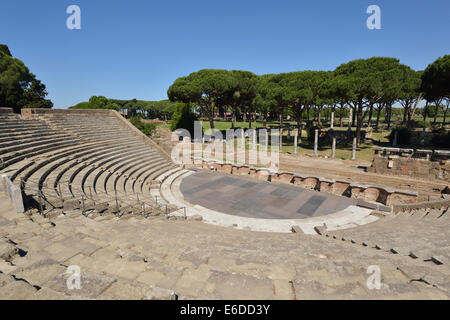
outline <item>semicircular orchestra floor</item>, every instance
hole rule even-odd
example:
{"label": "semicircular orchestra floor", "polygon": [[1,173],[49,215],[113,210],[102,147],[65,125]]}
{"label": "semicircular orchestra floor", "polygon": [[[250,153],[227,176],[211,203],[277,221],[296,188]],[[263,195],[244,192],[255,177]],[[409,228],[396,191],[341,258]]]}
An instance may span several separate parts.
{"label": "semicircular orchestra floor", "polygon": [[343,210],[352,205],[356,205],[356,200],[305,189],[299,187],[261,181],[249,177],[235,176],[214,172],[210,172],[202,170],[188,176],[181,182],[180,188],[185,200],[192,204],[201,206],[224,213],[244,217],[271,219],[298,219],[307,218],[330,214]]}

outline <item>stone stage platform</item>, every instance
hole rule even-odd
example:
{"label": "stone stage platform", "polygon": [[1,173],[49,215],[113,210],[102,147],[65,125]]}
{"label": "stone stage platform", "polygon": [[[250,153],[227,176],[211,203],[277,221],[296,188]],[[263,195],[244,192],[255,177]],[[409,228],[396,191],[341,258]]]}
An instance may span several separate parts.
{"label": "stone stage platform", "polygon": [[236,216],[269,219],[298,219],[315,217],[335,213],[356,204],[356,200],[349,198],[341,197],[293,186],[282,185],[271,182],[259,181],[251,178],[240,176],[232,176],[215,172],[199,171],[187,177],[181,182],[180,189],[186,201],[210,209]]}

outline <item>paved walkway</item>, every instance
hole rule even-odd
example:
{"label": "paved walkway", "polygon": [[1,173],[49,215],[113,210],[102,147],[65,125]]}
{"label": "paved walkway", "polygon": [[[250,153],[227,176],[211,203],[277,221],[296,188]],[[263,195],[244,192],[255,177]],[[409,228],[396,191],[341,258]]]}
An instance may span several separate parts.
{"label": "paved walkway", "polygon": [[[11,257],[1,256],[0,261],[0,299],[139,299],[170,298],[172,289],[178,294],[180,299],[192,298],[199,299],[366,299],[389,298],[395,299],[422,298],[448,299],[450,295],[448,287],[434,287],[432,280],[422,281],[417,275],[429,274],[431,279],[449,279],[448,267],[428,263],[319,236],[255,232],[218,227],[195,221],[152,219],[141,219],[130,216],[120,219],[112,215],[101,216],[94,219],[87,218],[74,211],[58,216],[50,221],[37,215],[27,216],[13,212],[4,196],[0,201],[0,232],[4,245],[0,245],[4,252],[11,252]],[[75,264],[81,268],[81,289],[69,290],[66,285],[67,267]],[[367,268],[372,265],[380,266],[381,273],[381,286],[379,290],[367,289]]]}
{"label": "paved walkway", "polygon": [[193,204],[197,204],[210,209],[229,214],[245,217],[272,219],[299,219],[320,216],[337,212],[356,204],[356,200],[322,193],[293,186],[279,185],[250,178],[238,177],[214,172],[200,171],[183,179],[180,188],[185,200]]}

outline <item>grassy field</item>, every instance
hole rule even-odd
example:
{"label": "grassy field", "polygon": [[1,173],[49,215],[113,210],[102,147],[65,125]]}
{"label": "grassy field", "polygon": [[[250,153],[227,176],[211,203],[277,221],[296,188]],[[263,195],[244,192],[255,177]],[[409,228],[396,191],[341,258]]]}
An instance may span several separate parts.
{"label": "grassy field", "polygon": [[[386,129],[383,124],[378,132],[374,130],[371,137],[367,139],[364,143],[361,143],[356,153],[356,159],[368,161],[371,161],[375,152],[371,149],[375,146],[382,146],[386,147],[390,146],[389,142],[387,138],[391,131]],[[307,143],[307,134],[304,129],[302,132],[302,143],[300,143],[297,149],[297,153],[301,155],[313,155],[313,144]],[[351,143],[346,144],[338,144],[336,147],[336,158],[346,160],[351,159],[352,147]],[[293,154],[294,152],[294,138],[287,139],[288,132],[284,129],[283,136],[283,141],[282,152]],[[331,145],[319,145],[318,152],[319,157],[331,157]],[[219,121],[215,121],[215,129],[217,130],[224,131],[231,128],[231,121]],[[237,121],[235,127],[247,129],[249,126],[248,122]],[[348,130],[346,122],[344,120],[344,127],[335,126],[334,129],[338,131],[344,130],[344,131]],[[252,122],[252,128],[259,128],[263,127],[263,122]],[[209,121],[202,121],[202,126],[205,131],[210,128]],[[157,126],[166,129],[170,127],[168,123],[157,123]],[[292,125],[294,129],[296,126],[296,122],[290,121],[285,121],[283,125]],[[279,122],[268,122],[267,125],[277,127],[279,126]],[[246,147],[248,150],[248,140],[246,143]],[[324,127],[327,127],[324,121]],[[352,128],[353,132],[356,128]]]}

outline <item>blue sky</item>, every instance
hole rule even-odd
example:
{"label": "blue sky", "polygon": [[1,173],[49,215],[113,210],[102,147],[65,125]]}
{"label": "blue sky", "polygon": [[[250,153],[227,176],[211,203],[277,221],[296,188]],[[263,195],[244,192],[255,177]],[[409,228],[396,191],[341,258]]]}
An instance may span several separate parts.
{"label": "blue sky", "polygon": [[[358,58],[377,56],[397,57],[403,63],[417,70],[422,69],[437,58],[450,53],[450,26],[448,22],[449,0],[370,0],[311,0],[305,1],[269,0],[160,0],[82,0],[41,0],[15,1],[2,0],[0,8],[0,42],[8,45],[14,56],[20,59],[46,84],[49,95],[57,108],[66,107],[88,100],[91,95],[103,95],[111,98],[153,100],[165,99],[167,89],[176,78],[204,68],[242,69],[261,74],[306,70],[331,70],[340,64]],[[67,30],[66,25],[66,8],[73,3],[81,7],[81,30]],[[366,28],[367,7],[374,4],[381,8],[382,30],[370,30]]]}

